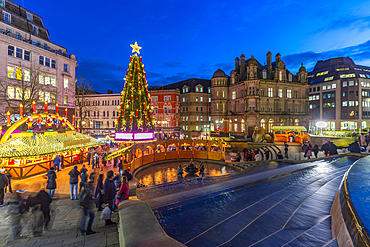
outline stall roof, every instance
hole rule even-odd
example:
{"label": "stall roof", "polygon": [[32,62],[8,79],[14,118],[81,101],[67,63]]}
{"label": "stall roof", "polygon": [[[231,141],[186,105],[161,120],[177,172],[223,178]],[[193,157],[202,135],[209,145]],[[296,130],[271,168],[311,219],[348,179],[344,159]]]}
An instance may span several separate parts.
{"label": "stall roof", "polygon": [[24,158],[38,156],[44,156],[89,147],[96,146],[104,144],[103,143],[90,136],[85,135],[80,133],[57,133],[45,132],[45,134],[39,133],[33,136],[19,137],[14,137],[5,142],[0,145],[0,158],[12,159],[15,158]]}
{"label": "stall roof", "polygon": [[280,130],[289,131],[289,130],[296,131],[307,131],[307,129],[303,126],[272,126],[272,131],[282,131]]}

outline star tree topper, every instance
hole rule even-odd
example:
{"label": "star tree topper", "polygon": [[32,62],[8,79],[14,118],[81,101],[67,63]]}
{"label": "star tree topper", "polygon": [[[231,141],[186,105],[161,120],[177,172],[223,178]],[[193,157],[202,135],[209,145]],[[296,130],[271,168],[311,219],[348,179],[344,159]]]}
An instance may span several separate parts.
{"label": "star tree topper", "polygon": [[136,53],[140,54],[140,49],[142,49],[142,47],[138,46],[137,42],[135,40],[135,44],[132,45],[131,43],[130,45],[132,48],[132,53],[138,52]]}

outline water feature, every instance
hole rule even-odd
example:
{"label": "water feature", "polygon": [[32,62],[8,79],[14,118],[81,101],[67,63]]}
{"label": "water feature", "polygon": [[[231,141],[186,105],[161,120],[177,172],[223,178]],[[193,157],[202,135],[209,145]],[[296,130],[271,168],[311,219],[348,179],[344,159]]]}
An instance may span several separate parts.
{"label": "water feature", "polygon": [[[189,179],[197,177],[215,177],[227,175],[234,174],[240,171],[240,170],[231,166],[223,165],[216,163],[203,162],[205,169],[203,175],[199,171],[193,175],[189,174],[184,170],[183,176],[178,176],[177,170],[180,163],[184,169],[190,162],[170,162],[168,163],[163,163],[151,166],[143,169],[136,173],[135,176],[139,181],[139,182],[147,187],[176,181]],[[195,161],[195,166],[200,167],[200,162]]]}
{"label": "water feature", "polygon": [[[339,159],[311,162],[315,165],[307,169],[285,174],[277,177],[209,194],[201,197],[173,203],[152,209],[161,225],[168,235],[189,246],[216,246],[224,244],[230,246],[250,245],[271,237],[276,233],[283,234],[284,241],[297,240],[307,232],[313,229],[319,223],[321,228],[313,234],[307,234],[307,246],[317,246],[331,241],[330,221],[326,220],[330,215],[331,205],[342,177],[349,167],[355,162],[356,158],[345,157]],[[250,174],[267,170],[274,168],[271,164],[252,169]],[[300,225],[281,230],[290,231],[284,235],[276,226],[284,227],[290,223]],[[309,236],[317,236],[321,230],[322,239],[309,239]],[[275,168],[282,167],[288,164],[278,164]],[[273,241],[268,244],[259,246],[273,246]],[[308,212],[313,212],[310,217]]]}

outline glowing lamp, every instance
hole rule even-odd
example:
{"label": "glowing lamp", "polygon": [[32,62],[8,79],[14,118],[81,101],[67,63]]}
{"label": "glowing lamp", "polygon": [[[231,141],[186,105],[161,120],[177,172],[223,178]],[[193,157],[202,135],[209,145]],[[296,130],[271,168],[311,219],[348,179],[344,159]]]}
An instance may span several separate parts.
{"label": "glowing lamp", "polygon": [[322,121],[320,121],[316,123],[316,127],[321,128],[326,128],[327,127],[327,123]]}
{"label": "glowing lamp", "polygon": [[8,127],[11,126],[10,121],[10,112],[9,111],[6,113],[7,117],[7,125]]}
{"label": "glowing lamp", "polygon": [[33,114],[36,114],[36,104],[34,100],[32,103],[32,108]]}
{"label": "glowing lamp", "polygon": [[20,114],[20,118],[23,118],[23,106],[21,103],[19,108]]}
{"label": "glowing lamp", "polygon": [[58,117],[59,113],[59,106],[57,102],[56,104],[56,114]]}
{"label": "glowing lamp", "polygon": [[45,106],[45,113],[48,113],[48,104],[46,100],[44,104]]}

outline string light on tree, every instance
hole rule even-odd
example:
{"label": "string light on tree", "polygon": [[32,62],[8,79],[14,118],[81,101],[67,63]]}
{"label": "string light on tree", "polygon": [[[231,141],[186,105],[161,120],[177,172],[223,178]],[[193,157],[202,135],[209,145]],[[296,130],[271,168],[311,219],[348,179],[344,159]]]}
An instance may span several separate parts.
{"label": "string light on tree", "polygon": [[[146,139],[153,139],[154,123],[153,116],[149,107],[151,102],[147,83],[145,76],[145,72],[141,57],[139,57],[141,47],[135,42],[134,44],[130,45],[134,54],[130,56],[130,60],[124,81],[124,88],[121,94],[121,101],[116,129],[116,134],[120,132],[120,136],[130,136],[130,132],[132,137],[139,133],[148,133],[142,136],[149,136],[149,132],[153,136]],[[116,135],[116,140],[123,138],[117,138],[117,134]]]}

